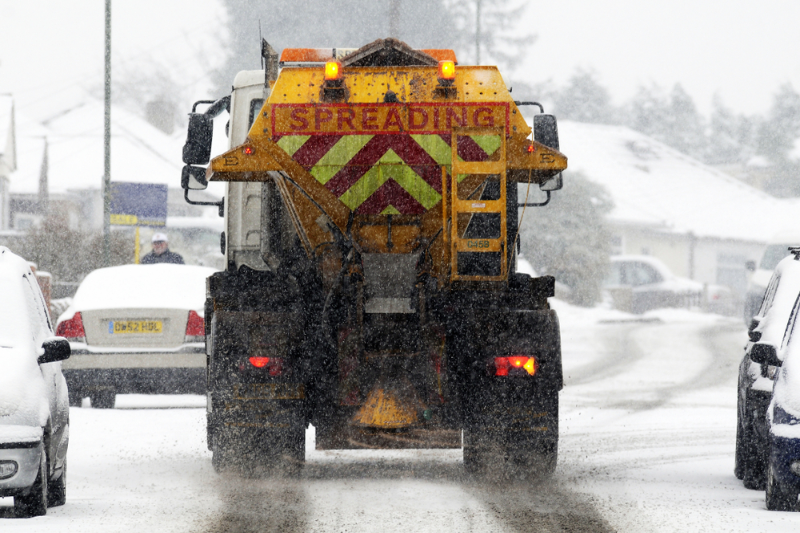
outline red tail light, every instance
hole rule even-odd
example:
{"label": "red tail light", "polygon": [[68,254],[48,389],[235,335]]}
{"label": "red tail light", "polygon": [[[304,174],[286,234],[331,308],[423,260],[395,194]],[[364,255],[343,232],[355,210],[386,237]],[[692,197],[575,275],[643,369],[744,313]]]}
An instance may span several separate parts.
{"label": "red tail light", "polygon": [[203,317],[200,317],[198,313],[193,310],[189,312],[185,336],[185,342],[203,342],[205,337],[205,326]]}
{"label": "red tail light", "polygon": [[248,358],[251,365],[260,369],[265,367],[271,377],[283,374],[283,359],[279,358],[261,357],[256,356]]}
{"label": "red tail light", "polygon": [[497,357],[494,359],[495,365],[495,376],[508,376],[510,371],[516,369],[524,370],[527,374],[532,376],[536,373],[538,366],[534,357],[524,356],[509,356],[505,357]]}
{"label": "red tail light", "polygon": [[64,337],[72,341],[79,342],[85,342],[85,332],[80,311],[76,312],[73,317],[58,324],[56,334],[58,336]]}

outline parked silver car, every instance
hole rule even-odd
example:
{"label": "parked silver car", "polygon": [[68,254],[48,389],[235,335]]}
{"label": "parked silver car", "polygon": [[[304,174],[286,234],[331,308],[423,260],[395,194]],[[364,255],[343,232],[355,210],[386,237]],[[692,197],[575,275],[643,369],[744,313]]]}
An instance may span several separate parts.
{"label": "parked silver car", "polygon": [[14,496],[15,514],[25,517],[44,515],[48,506],[63,505],[66,499],[67,452],[69,436],[69,413],[67,385],[61,371],[61,361],[69,357],[71,351],[67,341],[54,335],[48,310],[36,279],[27,262],[4,247],[0,247],[0,292],[3,296],[0,308],[0,497]]}
{"label": "parked silver car", "polygon": [[73,356],[64,366],[64,373],[70,388],[70,404],[79,405],[82,398],[88,396],[93,407],[113,408],[117,393],[205,393],[205,336],[204,311],[206,278],[214,272],[212,268],[169,264],[127,265],[98,269],[88,274],[79,287],[71,305],[59,318],[56,332],[70,340]]}

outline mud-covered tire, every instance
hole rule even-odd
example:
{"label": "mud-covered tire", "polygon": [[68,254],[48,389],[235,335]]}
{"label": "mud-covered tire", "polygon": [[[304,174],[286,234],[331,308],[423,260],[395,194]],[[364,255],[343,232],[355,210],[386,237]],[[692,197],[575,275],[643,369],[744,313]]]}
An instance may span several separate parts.
{"label": "mud-covered tire", "polygon": [[48,495],[48,478],[47,455],[43,450],[40,460],[39,472],[29,493],[23,496],[16,496],[14,499],[14,512],[17,517],[24,518],[39,516],[43,516],[47,513]]}
{"label": "mud-covered tire", "polygon": [[116,391],[113,389],[100,389],[102,390],[93,391],[88,394],[92,408],[103,409],[113,409],[115,406]]}
{"label": "mud-covered tire", "polygon": [[742,476],[744,487],[751,490],[765,490],[767,481],[768,455],[768,451],[759,446],[755,439],[756,439],[752,425],[748,417],[745,421],[745,426],[742,432]]}
{"label": "mud-covered tire", "polygon": [[61,474],[58,479],[50,481],[48,489],[48,507],[52,507],[64,505],[66,502],[66,494],[67,490],[66,486],[67,478],[67,462],[65,457],[65,459]]}
{"label": "mud-covered tire", "polygon": [[797,508],[798,498],[798,493],[784,490],[778,483],[773,471],[773,466],[768,467],[766,486],[766,492],[765,496],[767,509],[778,511],[793,511]]}
{"label": "mud-covered tire", "polygon": [[[740,414],[741,410],[737,407],[737,425],[736,430],[735,453],[734,474],[737,479],[742,480],[744,479],[744,461],[745,457],[744,440],[744,433]],[[740,404],[741,399],[737,400]]]}

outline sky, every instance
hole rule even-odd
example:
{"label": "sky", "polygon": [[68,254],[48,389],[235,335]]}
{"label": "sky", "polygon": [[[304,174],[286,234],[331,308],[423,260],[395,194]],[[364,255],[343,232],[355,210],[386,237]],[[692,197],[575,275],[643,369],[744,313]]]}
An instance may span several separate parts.
{"label": "sky", "polygon": [[649,0],[645,2],[638,0],[560,0],[556,2],[530,1],[521,27],[538,36],[522,69],[529,71],[533,83],[550,80],[562,85],[578,67],[592,69],[601,83],[609,89],[616,104],[632,97],[638,87],[655,83],[667,89],[679,82],[692,97],[701,112],[708,115],[714,93],[718,93],[729,107],[741,113],[763,113],[768,110],[774,93],[781,84],[791,82],[800,91],[800,2],[788,0],[762,0],[758,2],[738,0]]}
{"label": "sky", "polygon": [[[509,32],[528,31],[537,35],[527,58],[514,73],[534,85],[549,80],[562,85],[578,67],[592,69],[617,104],[632,96],[639,86],[655,83],[667,89],[680,82],[704,114],[710,110],[712,97],[717,92],[728,106],[742,113],[765,113],[779,84],[791,82],[800,89],[800,30],[800,2],[781,0],[741,1],[641,0],[560,0],[556,2],[531,1],[517,24],[509,24]],[[20,108],[42,116],[90,91],[101,91],[103,70],[103,0],[40,0],[34,3],[15,0],[0,0],[0,93],[13,93]],[[208,97],[207,71],[219,64],[225,40],[224,15],[219,0],[113,1],[112,74],[130,76],[139,68],[168,69],[183,81],[182,90],[193,99]],[[298,32],[297,46],[303,46],[302,33]]]}

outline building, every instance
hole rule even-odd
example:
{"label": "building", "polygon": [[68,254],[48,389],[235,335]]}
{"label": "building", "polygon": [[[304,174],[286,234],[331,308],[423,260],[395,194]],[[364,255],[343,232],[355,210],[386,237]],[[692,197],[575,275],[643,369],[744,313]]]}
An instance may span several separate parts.
{"label": "building", "polygon": [[758,260],[767,241],[781,229],[798,224],[798,201],[777,199],[628,127],[578,123],[565,121],[560,124],[561,149],[569,156],[569,172],[580,172],[589,179],[605,186],[616,204],[610,216],[613,232],[612,248],[615,254],[640,254],[656,256],[669,266],[673,273],[705,283],[715,283],[730,287],[738,297],[743,297],[749,276],[744,264],[749,260]]}

